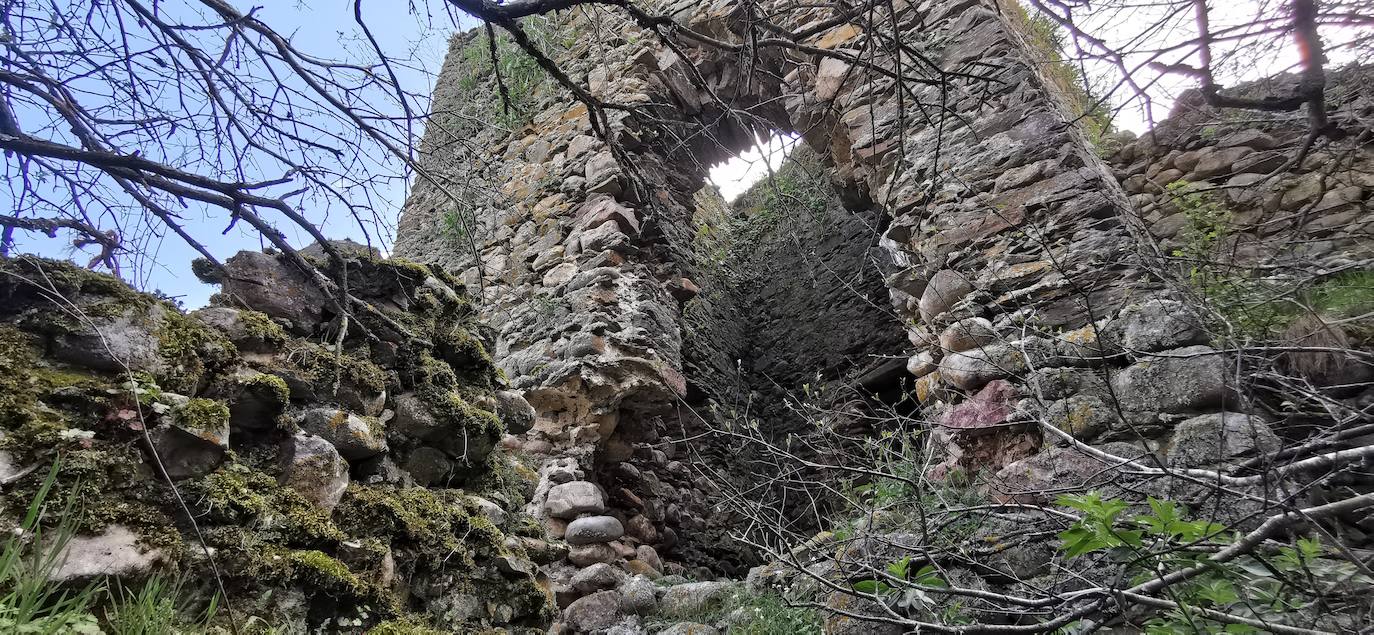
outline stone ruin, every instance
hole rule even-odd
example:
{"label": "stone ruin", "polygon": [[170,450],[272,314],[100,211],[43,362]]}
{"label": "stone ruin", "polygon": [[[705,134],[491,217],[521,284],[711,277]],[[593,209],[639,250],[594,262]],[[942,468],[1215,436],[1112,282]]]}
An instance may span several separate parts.
{"label": "stone ruin", "polygon": [[[1244,382],[1180,262],[1201,245],[1232,270],[1261,271],[1274,285],[1369,268],[1374,156],[1364,142],[1342,153],[1315,152],[1277,181],[1262,179],[1296,154],[1306,130],[1285,117],[1236,120],[1186,98],[1151,134],[1088,139],[1070,99],[1030,40],[1017,8],[995,0],[896,2],[889,22],[870,31],[816,9],[788,8],[777,19],[809,35],[806,51],[758,49],[747,60],[711,46],[671,50],[614,11],[565,11],[539,24],[552,57],[599,98],[634,108],[595,113],[547,80],[503,107],[479,30],[453,37],[421,153],[426,169],[403,207],[394,261],[348,246],[354,289],[378,314],[350,327],[304,277],[273,254],[243,253],[230,260],[213,306],[185,316],[165,304],[56,263],[7,262],[29,285],[3,279],[6,366],[31,378],[8,388],[7,475],[61,443],[94,489],[113,492],[100,506],[91,552],[138,554],[109,564],[140,571],[163,559],[204,568],[139,446],[141,425],[180,484],[230,584],[291,589],[238,610],[343,630],[425,622],[440,629],[557,627],[572,632],[641,632],[640,616],[690,616],[743,584],[723,581],[656,586],[648,580],[729,577],[828,604],[827,632],[903,632],[897,626],[854,620],[855,606],[734,539],[742,518],[721,500],[750,475],[742,448],[716,431],[755,420],[770,439],[807,434],[811,424],[785,405],[800,392],[825,391],[848,432],[875,433],[862,414],[883,403],[928,424],[926,480],[972,479],[999,503],[1048,503],[1053,492],[1127,485],[1104,477],[1103,453],[1169,469],[1208,469],[1246,461],[1302,438],[1303,423],[1247,398]],[[731,206],[706,182],[709,167],[775,133],[803,140],[786,167]],[[1060,589],[1069,574],[1047,570],[1053,554],[1027,543],[965,572],[960,585],[1007,594],[1023,579]],[[744,2],[651,2],[680,25],[729,43],[744,33]],[[1367,138],[1373,100],[1363,67],[1332,77],[1332,121]],[[1368,360],[1344,360],[1308,378],[1357,409],[1370,402]],[[895,33],[918,55],[851,67],[826,51],[870,51],[866,39]],[[38,316],[44,279],[91,317],[45,324]],[[1214,494],[1168,478],[1138,488],[1198,505],[1221,506]],[[1000,518],[967,536],[988,542],[1045,519]],[[860,543],[839,549],[859,563],[890,555]],[[100,411],[104,427],[85,437],[72,418]],[[1282,495],[1284,483],[1257,482],[1247,491],[1260,498]],[[127,370],[145,393],[131,401],[117,394]],[[795,553],[835,550],[821,535]],[[1374,532],[1368,518],[1354,518],[1344,532]],[[904,67],[920,81],[894,82],[887,69]],[[591,124],[604,113],[605,138]]]}
{"label": "stone ruin", "polygon": [[[849,23],[832,24],[823,10],[779,9],[774,18],[805,33],[816,54],[759,49],[747,60],[708,46],[670,50],[614,12],[563,15],[544,28],[561,35],[597,28],[598,37],[551,37],[554,58],[598,98],[639,110],[606,110],[611,146],[594,133],[586,106],[552,86],[536,92],[523,117],[499,126],[482,122],[500,114],[494,82],[468,63],[485,44],[476,32],[453,39],[422,156],[435,178],[418,180],[402,214],[397,254],[446,267],[483,294],[482,315],[499,328],[493,357],[538,412],[533,430],[505,443],[543,463],[532,510],[554,535],[589,544],[573,548],[563,580],[595,562],[643,571],[630,546],[651,545],[672,561],[738,577],[754,563],[728,536],[736,518],[718,503],[740,450],[702,433],[739,419],[747,403],[779,439],[803,422],[780,406],[787,394],[824,384],[852,394],[906,395],[932,425],[930,478],[976,473],[999,500],[1044,502],[1047,493],[1090,484],[1104,464],[1065,441],[1094,444],[1149,463],[1177,467],[1214,466],[1277,448],[1283,423],[1243,399],[1233,371],[1177,274],[1180,250],[1197,241],[1200,204],[1223,208],[1225,266],[1296,279],[1369,266],[1369,148],[1315,154],[1277,183],[1262,179],[1295,154],[1307,135],[1302,123],[1277,117],[1234,119],[1188,98],[1151,134],[1088,139],[1063,85],[1048,72],[1046,57],[1025,37],[1024,16],[1008,4],[987,1],[902,3],[875,34]],[[770,135],[796,134],[805,142],[792,163],[811,166],[801,181],[820,184],[817,204],[779,194],[772,225],[724,204],[707,181],[708,167]],[[882,73],[899,63],[878,49],[872,67],[850,66],[825,51],[860,51],[889,28],[951,76],[902,60],[939,81],[898,83]],[[657,3],[677,24],[720,40],[738,42],[748,20],[739,2]],[[1356,135],[1367,130],[1371,101],[1364,68],[1333,76],[1332,115]],[[1368,381],[1368,363],[1345,359],[1343,376],[1321,378],[1329,385]],[[1015,422],[1044,417],[1066,433],[1063,440]],[[593,523],[618,529],[589,539],[579,531]],[[568,507],[569,492],[587,493],[592,505]]]}

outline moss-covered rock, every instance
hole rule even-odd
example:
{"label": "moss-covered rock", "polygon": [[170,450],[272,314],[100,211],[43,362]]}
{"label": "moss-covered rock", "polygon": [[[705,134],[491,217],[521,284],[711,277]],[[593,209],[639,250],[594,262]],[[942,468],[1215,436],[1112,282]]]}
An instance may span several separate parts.
{"label": "moss-covered rock", "polygon": [[[209,570],[195,533],[203,536],[219,571],[237,598],[277,597],[280,602],[247,602],[245,611],[274,623],[320,627],[327,618],[340,628],[400,633],[469,631],[511,625],[540,626],[552,618],[552,601],[534,580],[521,540],[508,539],[492,518],[516,532],[534,535],[541,529],[518,510],[531,493],[533,471],[493,451],[502,431],[495,395],[503,383],[492,365],[485,336],[459,283],[427,267],[354,253],[347,256],[352,291],[371,305],[356,312],[344,340],[313,341],[289,335],[276,316],[222,303],[242,301],[223,294],[191,318],[156,297],[131,291],[116,279],[52,261],[0,261],[0,268],[24,277],[0,275],[0,358],[0,448],[15,465],[44,464],[61,455],[62,464],[50,504],[73,503],[80,513],[79,531],[97,534],[111,526],[128,527],[143,544],[165,553],[170,566],[196,577]],[[322,412],[351,414],[343,433],[367,432],[376,441],[349,455],[360,463],[375,459],[395,463],[417,449],[432,449],[448,465],[434,482],[470,490],[352,485],[334,510],[302,492],[296,438],[307,437],[333,458],[329,474],[346,484],[351,468],[337,449],[349,439],[300,434],[289,414]],[[403,392],[429,420],[423,431],[388,449],[386,406],[400,410]],[[41,483],[40,468],[0,491],[0,516],[13,517],[23,510]],[[110,332],[111,324],[123,329],[129,343],[107,361],[75,350]],[[294,334],[319,334],[338,324],[324,309],[319,322],[292,324]],[[90,316],[69,320],[50,300],[55,288]],[[480,513],[477,494],[503,507],[503,514]],[[178,497],[161,477],[154,455],[178,483]],[[405,337],[382,331],[388,321],[401,325]],[[51,278],[47,294],[25,281]],[[63,359],[52,354],[63,345],[73,353]],[[442,598],[470,598],[456,604]]]}
{"label": "moss-covered rock", "polygon": [[229,448],[229,409],[224,403],[209,399],[195,398],[186,400],[163,417],[164,423],[149,431],[150,447],[153,451],[151,462],[161,465],[170,478],[179,479],[201,476],[215,469],[224,459]]}
{"label": "moss-covered rock", "polygon": [[502,548],[503,534],[473,508],[459,490],[434,490],[416,487],[366,486],[354,484],[350,486],[335,513],[339,525],[355,536],[393,539],[394,545],[433,554],[447,554],[452,564],[473,566],[478,556],[491,557],[497,555]]}
{"label": "moss-covered rock", "polygon": [[380,367],[363,356],[350,351],[337,351],[323,345],[303,340],[295,340],[288,345],[280,366],[268,370],[285,380],[293,401],[298,403],[313,402],[337,403],[347,409],[369,415],[379,415],[384,404],[387,375]]}
{"label": "moss-covered rock", "polygon": [[278,350],[288,341],[288,335],[283,328],[264,313],[252,310],[220,306],[211,306],[192,312],[191,317],[221,332],[243,352],[254,353],[270,353]]}
{"label": "moss-covered rock", "polygon": [[253,527],[263,542],[302,547],[318,548],[339,543],[346,537],[324,512],[294,490],[279,483],[277,478],[236,461],[223,467],[191,485],[193,510],[211,523]]}
{"label": "moss-covered rock", "polygon": [[211,391],[215,396],[228,402],[232,428],[250,432],[242,441],[249,441],[255,432],[280,427],[281,415],[290,403],[291,392],[285,380],[277,376],[241,367],[231,376],[225,378],[214,386]]}
{"label": "moss-covered rock", "polygon": [[224,335],[177,311],[172,310],[167,312],[158,332],[159,354],[165,363],[158,376],[159,384],[173,391],[194,394],[206,386],[212,375],[226,371],[238,362],[237,348]]}

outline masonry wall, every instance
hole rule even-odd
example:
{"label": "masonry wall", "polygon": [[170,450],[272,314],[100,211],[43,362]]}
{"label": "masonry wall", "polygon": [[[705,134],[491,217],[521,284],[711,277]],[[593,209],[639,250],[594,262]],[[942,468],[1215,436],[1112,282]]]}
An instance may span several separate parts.
{"label": "masonry wall", "polygon": [[[398,254],[447,266],[483,295],[482,315],[499,326],[494,358],[539,413],[533,431],[504,443],[544,462],[533,508],[557,536],[579,517],[616,519],[624,534],[572,550],[568,572],[598,561],[643,567],[640,547],[651,547],[672,560],[709,565],[748,559],[730,552],[729,519],[712,503],[715,448],[684,445],[703,422],[683,415],[683,405],[742,401],[765,375],[793,389],[813,372],[832,382],[859,376],[874,353],[907,357],[906,376],[943,457],[934,478],[955,469],[998,474],[1002,494],[1014,497],[1034,484],[1026,466],[1073,463],[1047,444],[1039,428],[1008,423],[1071,412],[1073,434],[1090,443],[1129,439],[1139,451],[1167,455],[1178,422],[1240,408],[1212,349],[1185,353],[1205,361],[1175,369],[1151,357],[1208,342],[1197,321],[1174,299],[1159,296],[1170,282],[1157,274],[1170,253],[1151,246],[1150,222],[1128,199],[1139,160],[1113,171],[1076,127],[1057,84],[1045,79],[1044,59],[1021,38],[1021,13],[1002,2],[968,0],[909,3],[871,26],[858,19],[821,29],[804,42],[822,53],[762,49],[751,67],[720,49],[687,47],[679,56],[611,11],[574,10],[540,26],[540,42],[596,96],[638,109],[592,113],[548,82],[527,87],[518,110],[504,112],[483,66],[486,45],[468,35],[455,38],[435,99],[436,116],[424,143],[428,177],[419,179],[402,215]],[[817,156],[841,204],[825,206],[836,222],[810,224],[797,209],[783,209],[776,241],[762,240],[744,259],[717,261],[699,232],[725,214],[703,188],[707,167],[770,132],[798,132]],[[683,25],[726,41],[741,41],[746,31],[740,4],[723,0],[651,4]],[[867,39],[897,36],[935,65],[904,58],[900,91],[890,76],[899,65],[879,47],[868,65],[849,65],[840,52],[869,52]],[[861,253],[875,265],[862,267],[858,294],[803,280],[845,267]],[[800,30],[830,18],[821,9],[781,8],[777,19]],[[599,495],[586,512],[565,513],[564,495],[590,481]],[[875,271],[885,275],[887,305],[874,302]],[[879,324],[901,324],[907,342],[887,338]],[[1144,336],[1179,321],[1188,326],[1171,337]],[[1230,419],[1213,417],[1195,425],[1227,426]],[[1213,387],[1203,397],[1187,397],[1199,384]],[[794,323],[788,313],[815,313]],[[874,258],[873,239],[887,258]]]}
{"label": "masonry wall", "polygon": [[[427,163],[435,180],[420,179],[402,216],[398,254],[446,265],[484,292],[484,315],[501,326],[494,357],[541,415],[532,432],[508,443],[558,466],[574,460],[584,479],[638,456],[663,486],[633,491],[638,501],[605,513],[649,520],[660,550],[686,550],[709,517],[709,483],[659,441],[681,430],[674,411],[681,398],[692,396],[693,365],[684,362],[682,308],[705,289],[693,224],[706,167],[751,143],[756,132],[796,130],[819,155],[855,217],[883,231],[878,240],[891,257],[892,320],[906,325],[908,340],[924,347],[947,320],[972,310],[1009,312],[1032,306],[1050,326],[1085,323],[1081,289],[1105,311],[1119,304],[1127,277],[1110,273],[1128,265],[1123,192],[1063,114],[1064,109],[997,4],[936,2],[907,6],[894,17],[901,36],[954,74],[907,66],[926,81],[899,95],[882,73],[823,57],[764,50],[758,60],[768,71],[742,77],[743,68],[717,49],[688,49],[684,60],[609,13],[597,15],[603,37],[553,36],[550,46],[574,77],[586,76],[592,93],[625,104],[654,104],[642,114],[607,111],[616,153],[593,134],[586,109],[545,84],[534,91],[527,119],[511,120],[497,109],[490,77],[465,76],[481,56],[470,38],[456,38],[434,103],[441,116],[426,139]],[[831,327],[790,339],[766,335],[749,343],[754,364],[795,384],[809,363],[823,374],[840,376],[867,342],[819,342],[809,336],[836,338]],[[729,39],[743,33],[736,4],[686,2],[659,7],[690,27]],[[826,51],[859,51],[866,36],[859,25],[847,24],[825,30],[807,41]],[[952,277],[979,289],[977,294],[945,292],[920,311],[927,280]],[[801,273],[814,274],[827,259],[847,259],[850,246],[833,238],[807,245],[823,256]],[[572,11],[550,32],[584,34],[590,17]],[[816,9],[787,12],[783,21],[801,28],[829,17]],[[788,359],[807,348],[837,352],[824,362]],[[786,305],[766,308],[756,318],[763,323],[781,320]],[[748,121],[721,116],[724,105],[751,113]],[[857,318],[839,310],[825,318],[833,325]],[[474,228],[453,233],[453,218],[469,220]],[[946,102],[949,113],[915,106]],[[540,497],[559,485],[546,477]],[[878,56],[877,65],[892,69],[895,61]]]}

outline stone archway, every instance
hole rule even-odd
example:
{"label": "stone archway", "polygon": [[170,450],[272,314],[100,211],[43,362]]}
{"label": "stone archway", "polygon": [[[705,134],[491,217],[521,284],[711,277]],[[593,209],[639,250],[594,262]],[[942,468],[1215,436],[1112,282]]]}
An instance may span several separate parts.
{"label": "stone archway", "polygon": [[[434,182],[418,182],[403,214],[396,252],[405,257],[445,264],[485,291],[484,316],[498,326],[497,362],[540,413],[534,431],[512,443],[544,461],[537,502],[565,481],[622,477],[602,484],[612,504],[599,507],[641,535],[631,540],[670,549],[696,539],[712,494],[659,447],[682,426],[666,421],[696,381],[717,382],[684,352],[684,329],[711,329],[683,318],[683,307],[701,293],[705,276],[694,239],[707,166],[747,147],[761,131],[795,131],[816,152],[848,209],[876,209],[884,223],[879,243],[891,258],[890,305],[917,351],[934,347],[941,327],[959,317],[990,310],[1005,314],[1034,311],[1045,325],[1077,327],[1114,308],[1134,278],[1113,273],[1129,266],[1125,196],[1071,121],[1054,85],[1039,74],[1034,56],[1019,34],[1015,10],[994,0],[964,0],[905,5],[871,30],[798,9],[787,18],[801,30],[814,26],[802,49],[741,56],[708,47],[672,52],[612,14],[571,14],[556,28],[572,42],[557,58],[597,96],[641,109],[611,112],[615,152],[591,134],[585,108],[550,87],[528,121],[507,130],[473,123],[470,105],[495,100],[491,82],[463,77],[466,52],[482,43],[468,35],[456,38],[434,99],[437,115],[426,138],[426,160],[445,187],[472,186],[474,229],[450,244],[438,239],[453,205]],[[698,32],[729,41],[744,31],[739,5],[724,2],[705,6],[685,2],[673,17]],[[907,48],[899,59],[871,45],[897,36]],[[577,37],[594,31],[615,33],[606,41]]]}

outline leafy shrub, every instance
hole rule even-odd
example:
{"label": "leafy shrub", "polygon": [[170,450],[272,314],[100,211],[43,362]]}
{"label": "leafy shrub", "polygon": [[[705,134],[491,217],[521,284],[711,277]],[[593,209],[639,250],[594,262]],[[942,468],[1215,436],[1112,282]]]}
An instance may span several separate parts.
{"label": "leafy shrub", "polygon": [[1240,537],[1222,525],[1203,519],[1189,519],[1176,503],[1149,498],[1149,513],[1126,518],[1127,502],[1105,498],[1095,491],[1080,495],[1063,496],[1056,502],[1081,512],[1082,518],[1060,534],[1060,549],[1069,559],[1100,552],[1126,567],[1133,586],[1155,578],[1163,571],[1176,571],[1207,563],[1211,571],[1171,586],[1170,598],[1178,605],[1146,622],[1146,634],[1167,635],[1202,632],[1258,633],[1263,631],[1241,624],[1225,624],[1205,617],[1197,609],[1210,609],[1237,616],[1281,623],[1312,620],[1312,615],[1295,616],[1299,612],[1334,609],[1342,602],[1359,600],[1340,597],[1342,589],[1369,588],[1374,580],[1360,573],[1354,564],[1331,555],[1318,539],[1303,537],[1276,549],[1260,550],[1227,562],[1212,561],[1207,556],[1236,542]]}

